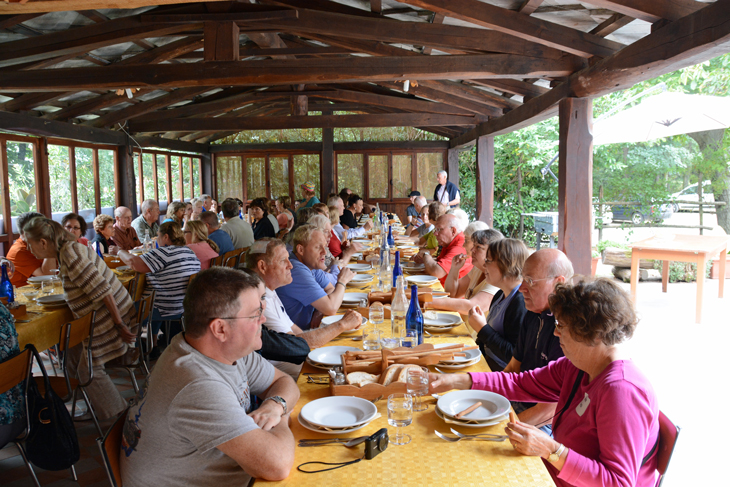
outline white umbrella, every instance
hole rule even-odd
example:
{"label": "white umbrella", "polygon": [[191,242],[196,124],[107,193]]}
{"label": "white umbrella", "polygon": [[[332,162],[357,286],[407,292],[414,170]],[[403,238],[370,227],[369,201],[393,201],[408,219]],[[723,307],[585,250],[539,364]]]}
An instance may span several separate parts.
{"label": "white umbrella", "polygon": [[719,97],[668,92],[644,99],[639,105],[621,112],[614,116],[595,122],[593,130],[595,145],[618,143],[642,142],[681,134],[726,128],[730,126],[730,97]]}

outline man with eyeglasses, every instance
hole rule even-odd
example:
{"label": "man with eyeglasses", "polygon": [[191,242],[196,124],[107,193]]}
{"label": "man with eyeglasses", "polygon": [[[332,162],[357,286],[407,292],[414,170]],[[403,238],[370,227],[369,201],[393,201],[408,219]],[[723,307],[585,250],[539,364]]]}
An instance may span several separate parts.
{"label": "man with eyeglasses", "polygon": [[141,242],[136,231],[132,226],[132,214],[130,209],[126,207],[121,206],[116,208],[114,212],[115,222],[113,226],[112,244],[122,250],[130,250],[140,246]]}
{"label": "man with eyeglasses", "polygon": [[[559,338],[554,335],[555,319],[549,309],[548,298],[557,284],[569,281],[573,275],[573,266],[564,253],[556,249],[546,248],[533,253],[525,262],[522,273],[523,281],[519,289],[523,295],[525,306],[528,311],[523,320],[512,358],[503,372],[523,372],[543,367],[563,356]],[[519,417],[519,421],[540,427],[548,434],[552,433],[550,422],[555,413],[556,403],[531,403],[513,402],[512,405]]]}
{"label": "man with eyeglasses", "polygon": [[[157,363],[149,377],[147,389],[129,410],[122,440],[120,460],[124,486],[171,485],[192,485],[218,487],[228,485],[248,485],[252,477],[268,480],[281,480],[287,477],[294,463],[294,439],[289,426],[289,414],[300,396],[294,381],[254,352],[262,346],[261,336],[265,305],[263,282],[256,276],[228,268],[214,267],[199,273],[189,286],[184,303],[185,332],[176,335]],[[260,407],[252,411],[252,394],[262,399]]]}
{"label": "man with eyeglasses", "polygon": [[[451,214],[447,214],[439,217],[435,224],[434,233],[441,250],[437,258],[433,258],[428,250],[422,250],[413,258],[414,262],[424,264],[426,273],[439,279],[443,286],[451,268],[453,258],[458,255],[467,254],[464,245],[465,241],[464,232],[466,225],[463,220]],[[462,278],[471,271],[473,267],[470,256],[468,257],[465,264],[459,272],[459,279]]]}

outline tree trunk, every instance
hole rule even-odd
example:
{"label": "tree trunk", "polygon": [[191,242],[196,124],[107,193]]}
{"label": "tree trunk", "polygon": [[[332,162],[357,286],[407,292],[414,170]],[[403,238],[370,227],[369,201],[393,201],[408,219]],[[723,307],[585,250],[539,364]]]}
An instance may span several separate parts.
{"label": "tree trunk", "polygon": [[[725,202],[725,205],[716,207],[718,225],[728,234],[730,234],[730,165],[722,158],[715,169],[712,188],[715,202]],[[725,130],[714,130],[687,134],[697,142],[700,149],[704,154],[706,150],[715,152],[720,150],[725,132]],[[702,179],[698,183],[698,187],[702,185]]]}

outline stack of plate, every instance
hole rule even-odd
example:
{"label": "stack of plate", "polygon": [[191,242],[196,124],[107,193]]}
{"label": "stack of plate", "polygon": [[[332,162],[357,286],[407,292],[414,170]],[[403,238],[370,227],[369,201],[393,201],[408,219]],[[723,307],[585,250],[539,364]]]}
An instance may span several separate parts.
{"label": "stack of plate", "polygon": [[[438,398],[436,410],[437,415],[448,423],[473,428],[479,428],[494,425],[506,419],[510,410],[510,403],[506,398],[493,392],[474,390],[464,390],[451,392]],[[455,418],[456,414],[468,408],[478,402],[483,403],[480,407],[459,419]]]}
{"label": "stack of plate", "polygon": [[329,396],[312,401],[305,405],[301,410],[298,417],[300,424],[308,430],[326,434],[342,434],[356,431],[366,426],[379,416],[377,408],[372,402],[362,398],[346,396]]}
{"label": "stack of plate", "polygon": [[373,241],[369,239],[355,239],[351,241],[365,247],[370,247],[373,243]]}
{"label": "stack of plate", "polygon": [[405,274],[419,274],[425,272],[425,264],[417,264],[413,262],[406,262],[400,265]]}
{"label": "stack of plate", "polygon": [[[321,321],[321,325],[329,325],[337,322],[341,320],[344,315],[336,315],[332,316],[324,317]],[[367,318],[362,316],[362,322],[360,326],[354,329],[347,331],[342,332],[342,334],[352,334],[360,331],[364,327],[367,322]]]}
{"label": "stack of plate", "polygon": [[[462,352],[457,352],[466,354],[466,356],[456,356],[452,359],[447,360],[443,360],[438,363],[438,368],[451,369],[459,369],[468,367],[479,362],[481,358],[481,352],[477,349],[472,350],[465,350]],[[447,346],[457,344],[435,344],[436,349]]]}
{"label": "stack of plate", "polygon": [[414,275],[406,277],[406,281],[410,284],[414,284],[420,287],[427,287],[436,284],[438,281],[438,279],[432,276],[426,275]]}
{"label": "stack of plate", "polygon": [[125,273],[126,272],[133,272],[133,270],[131,267],[124,265],[123,265],[116,268],[117,271]]}
{"label": "stack of plate", "polygon": [[438,313],[430,311],[424,314],[424,328],[430,332],[444,332],[461,325],[463,322],[460,316],[446,313]]}
{"label": "stack of plate", "polygon": [[357,348],[344,346],[332,346],[328,347],[323,347],[313,350],[308,354],[307,361],[309,364],[317,368],[328,369],[341,365],[341,355],[348,351],[361,351]]}
{"label": "stack of plate", "polygon": [[356,274],[353,278],[348,284],[348,286],[361,288],[366,286],[372,282],[374,276],[369,274]]}
{"label": "stack of plate", "polygon": [[348,292],[344,294],[344,295],[341,307],[351,308],[355,307],[359,307],[359,304],[362,299],[368,300],[368,293],[353,292],[353,293]]}
{"label": "stack of plate", "polygon": [[41,283],[44,282],[52,282],[54,277],[55,276],[49,275],[44,275],[40,276],[33,276],[28,278],[27,281],[29,283],[34,287],[37,288],[41,287]]}
{"label": "stack of plate", "polygon": [[372,269],[372,265],[370,264],[349,264],[346,266],[354,272],[366,272]]}
{"label": "stack of plate", "polygon": [[67,305],[66,299],[64,294],[57,294],[51,295],[43,296],[37,299],[37,303],[47,308],[58,308],[63,307]]}
{"label": "stack of plate", "polygon": [[132,254],[136,255],[140,255],[144,253],[144,250],[142,249],[131,249],[129,252]]}

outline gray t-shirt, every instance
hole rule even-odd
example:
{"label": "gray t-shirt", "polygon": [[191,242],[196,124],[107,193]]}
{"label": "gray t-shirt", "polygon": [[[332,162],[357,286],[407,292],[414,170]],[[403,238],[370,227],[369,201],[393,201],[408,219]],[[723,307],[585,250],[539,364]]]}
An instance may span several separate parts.
{"label": "gray t-shirt", "polygon": [[181,333],[174,337],[170,345],[161,356],[151,374],[144,394],[130,410],[125,424],[120,461],[125,487],[164,485],[189,485],[219,487],[229,485],[247,485],[251,477],[232,459],[218,450],[217,446],[259,427],[248,415],[251,394],[261,395],[273,384],[275,368],[255,352],[231,365],[223,364],[202,354],[188,344]]}
{"label": "gray t-shirt", "polygon": [[221,225],[220,229],[227,233],[231,238],[235,250],[238,249],[249,247],[253,244],[254,239],[253,231],[250,224],[239,218],[234,217],[225,223]]}

